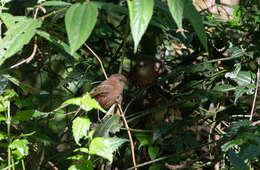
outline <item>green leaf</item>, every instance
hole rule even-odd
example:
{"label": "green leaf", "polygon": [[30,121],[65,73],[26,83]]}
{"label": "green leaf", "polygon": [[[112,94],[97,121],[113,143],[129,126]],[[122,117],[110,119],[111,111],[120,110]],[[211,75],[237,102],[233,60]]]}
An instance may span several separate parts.
{"label": "green leaf", "polygon": [[185,2],[184,15],[191,23],[197,35],[205,50],[208,51],[208,48],[207,39],[203,23],[202,24],[202,20],[198,12],[195,8],[192,3],[192,1],[188,0],[182,0]]}
{"label": "green leaf", "polygon": [[183,34],[182,23],[183,16],[184,6],[184,1],[182,0],[168,0],[167,3],[168,1],[168,6],[172,16],[176,23],[178,27],[181,31],[183,36],[185,37],[184,32]]}
{"label": "green leaf", "polygon": [[[46,32],[39,30],[37,30],[36,33],[47,40],[59,49],[64,51],[68,54],[70,54],[70,48],[66,43],[55,37]],[[73,59],[80,60],[78,59],[82,58],[79,54],[75,52],[75,53],[71,55],[75,58]]]}
{"label": "green leaf", "polygon": [[88,132],[91,124],[91,120],[90,122],[89,118],[85,117],[77,117],[74,121],[73,119],[72,128],[73,136],[76,143],[76,144],[81,145],[79,142],[81,138],[86,137],[87,137]]}
{"label": "green leaf", "polygon": [[159,147],[157,146],[149,146],[148,148],[148,152],[151,159],[152,160],[154,160],[157,156],[159,151]]}
{"label": "green leaf", "polygon": [[17,96],[17,94],[14,90],[10,89],[7,89],[0,97],[0,112],[6,111],[8,109],[8,105],[12,99],[13,98],[16,96]]}
{"label": "green leaf", "polygon": [[109,132],[113,133],[118,132],[120,128],[119,123],[120,125],[119,121],[120,119],[119,115],[115,114],[111,116],[105,118],[103,122],[96,128],[94,135],[94,137],[105,137],[105,138],[109,136]]}
{"label": "green leaf", "polygon": [[0,18],[6,23],[10,26],[5,34],[4,38],[0,40],[0,65],[7,59],[15,54],[20,50],[22,49],[24,45],[30,42],[35,33],[35,30],[41,26],[41,22],[42,21],[29,18],[24,18],[24,20],[20,20],[20,17],[16,17],[10,16],[6,18],[6,14],[0,14]]}
{"label": "green leaf", "polygon": [[31,120],[32,116],[33,115],[35,111],[31,109],[32,110],[25,110],[16,112],[16,114],[13,118],[12,121],[22,121]]}
{"label": "green leaf", "polygon": [[12,152],[18,156],[18,159],[22,159],[21,158],[28,155],[29,148],[28,146],[29,142],[25,139],[17,139],[15,140],[8,146],[15,151]]}
{"label": "green leaf", "polygon": [[86,93],[83,97],[73,98],[66,100],[62,105],[72,104],[77,105],[79,106],[87,112],[93,109],[93,108],[96,109],[100,110],[105,113],[106,112],[99,104],[95,99],[92,99],[89,93]]}
{"label": "green leaf", "polygon": [[136,137],[140,144],[139,147],[140,150],[140,147],[145,146],[152,145],[153,141],[152,137],[148,135],[142,133],[138,133],[137,132]]}
{"label": "green leaf", "polygon": [[89,160],[84,160],[84,162],[72,165],[67,169],[69,170],[93,170],[93,165],[91,161]]}
{"label": "green leaf", "polygon": [[75,51],[79,49],[88,38],[94,27],[95,26],[98,14],[98,10],[96,6],[92,3],[91,2],[87,3],[86,2],[82,3],[77,3],[71,6],[66,13],[65,17],[65,21],[66,29],[68,36],[70,47],[70,54],[74,54]]}
{"label": "green leaf", "polygon": [[46,1],[48,2],[44,2],[39,5],[43,6],[66,6],[71,5],[71,3],[60,1]]}
{"label": "green leaf", "polygon": [[154,0],[127,0],[128,7],[129,11],[130,19],[130,25],[132,34],[134,41],[135,46],[134,49],[135,53],[137,51],[137,47],[142,37],[145,32],[152,17],[154,4]]}
{"label": "green leaf", "polygon": [[0,131],[0,141],[4,139],[7,139],[8,137],[8,135],[4,132]]}
{"label": "green leaf", "polygon": [[6,121],[7,120],[5,116],[2,114],[0,114],[0,123],[2,121]]}
{"label": "green leaf", "polygon": [[242,159],[244,158],[242,158],[236,153],[231,149],[229,151],[230,161],[232,165],[235,169],[236,170],[248,170],[249,168],[245,162],[246,161]]}
{"label": "green leaf", "polygon": [[109,160],[111,163],[113,159],[113,152],[117,150],[122,144],[128,141],[127,139],[113,138],[106,138],[106,139],[99,137],[97,137],[93,139],[90,144],[89,149],[90,154],[98,155]]}

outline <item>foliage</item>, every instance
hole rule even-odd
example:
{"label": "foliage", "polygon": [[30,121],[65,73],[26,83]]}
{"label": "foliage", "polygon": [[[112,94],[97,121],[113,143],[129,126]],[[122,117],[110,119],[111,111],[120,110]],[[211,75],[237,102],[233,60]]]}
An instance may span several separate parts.
{"label": "foliage", "polygon": [[[81,169],[125,169],[132,167],[131,144],[126,130],[131,130],[135,147],[134,151],[137,163],[144,169],[174,169],[178,168],[195,169],[203,169],[217,167],[221,169],[259,169],[260,143],[259,114],[259,93],[255,96],[260,72],[259,45],[260,5],[258,1],[246,0],[234,7],[217,4],[218,10],[222,8],[233,13],[213,13],[210,9],[199,10],[190,0],[131,0],[117,1],[34,0],[28,1],[0,0],[0,148],[0,169]],[[152,84],[144,87],[133,87],[130,82],[124,91],[122,104],[130,129],[125,129],[117,109],[107,113],[90,94],[96,85],[105,79],[101,63],[109,75],[119,72],[127,77],[134,64],[142,58],[160,62],[163,66],[163,70]],[[223,19],[223,15],[231,15]]]}

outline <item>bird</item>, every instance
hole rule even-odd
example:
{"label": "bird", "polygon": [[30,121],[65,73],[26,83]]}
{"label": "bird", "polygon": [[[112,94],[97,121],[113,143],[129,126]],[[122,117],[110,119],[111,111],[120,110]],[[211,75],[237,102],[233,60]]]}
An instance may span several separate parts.
{"label": "bird", "polygon": [[99,84],[91,95],[91,97],[96,99],[96,101],[100,104],[102,108],[106,109],[110,107],[115,103],[117,102],[121,102],[122,98],[121,94],[122,94],[124,87],[127,82],[127,78],[123,75],[118,73],[119,74],[113,74],[106,80]]}
{"label": "bird", "polygon": [[141,58],[143,59],[139,59],[134,67],[132,67],[130,71],[128,76],[129,80],[130,81],[132,86],[137,87],[144,87],[150,84],[154,81],[155,81],[157,77],[165,71],[165,67],[163,67],[162,63],[159,62],[150,58]]}

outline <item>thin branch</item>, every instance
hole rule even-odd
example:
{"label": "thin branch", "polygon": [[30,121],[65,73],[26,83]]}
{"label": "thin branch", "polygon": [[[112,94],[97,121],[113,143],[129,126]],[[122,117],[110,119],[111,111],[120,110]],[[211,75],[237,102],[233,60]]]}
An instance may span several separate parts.
{"label": "thin branch", "polygon": [[151,133],[154,131],[152,130],[146,130],[140,129],[136,129],[128,128],[130,129],[124,128],[119,128],[122,130],[126,130],[129,131],[127,130],[134,132],[138,132],[147,133]]}
{"label": "thin branch", "polygon": [[64,11],[71,6],[66,6],[68,7],[65,7],[61,9],[53,11],[52,12],[41,17],[40,18],[41,21],[44,21],[44,19],[51,16]]}
{"label": "thin branch", "polygon": [[250,119],[248,120],[252,120],[254,111],[255,110],[255,106],[257,95],[258,88],[259,84],[260,70],[260,58],[257,59],[258,67],[257,76],[256,85],[254,97],[251,110]]}
{"label": "thin branch", "polygon": [[128,134],[130,142],[132,155],[133,164],[135,168],[133,169],[137,170],[136,165],[135,154],[134,149],[134,145],[131,133],[129,129],[129,127],[123,111],[120,104],[118,104],[118,107],[121,114],[121,116],[124,122],[125,126],[127,129]]}
{"label": "thin branch", "polygon": [[108,79],[107,74],[106,73],[102,62],[98,55],[85,43],[86,44],[84,44],[89,51],[96,57],[99,62],[101,66],[101,68],[106,79]]}
{"label": "thin branch", "polygon": [[10,67],[10,69],[12,69],[19,66],[24,63],[26,63],[24,62],[28,63],[32,60],[36,53],[37,49],[37,47],[38,47],[36,43],[35,42],[34,47],[32,54],[30,55],[31,56],[18,63]]}

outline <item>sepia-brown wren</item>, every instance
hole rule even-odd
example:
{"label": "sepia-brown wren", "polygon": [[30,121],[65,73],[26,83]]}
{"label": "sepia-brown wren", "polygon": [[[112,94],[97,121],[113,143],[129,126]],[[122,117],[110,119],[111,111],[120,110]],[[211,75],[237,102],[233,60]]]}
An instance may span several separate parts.
{"label": "sepia-brown wren", "polygon": [[124,75],[120,74],[112,74],[108,79],[99,84],[95,90],[91,95],[91,97],[95,98],[102,107],[106,109],[113,105],[113,104],[117,102],[121,102],[122,98],[121,95],[123,91],[123,89],[127,81],[126,77]]}

